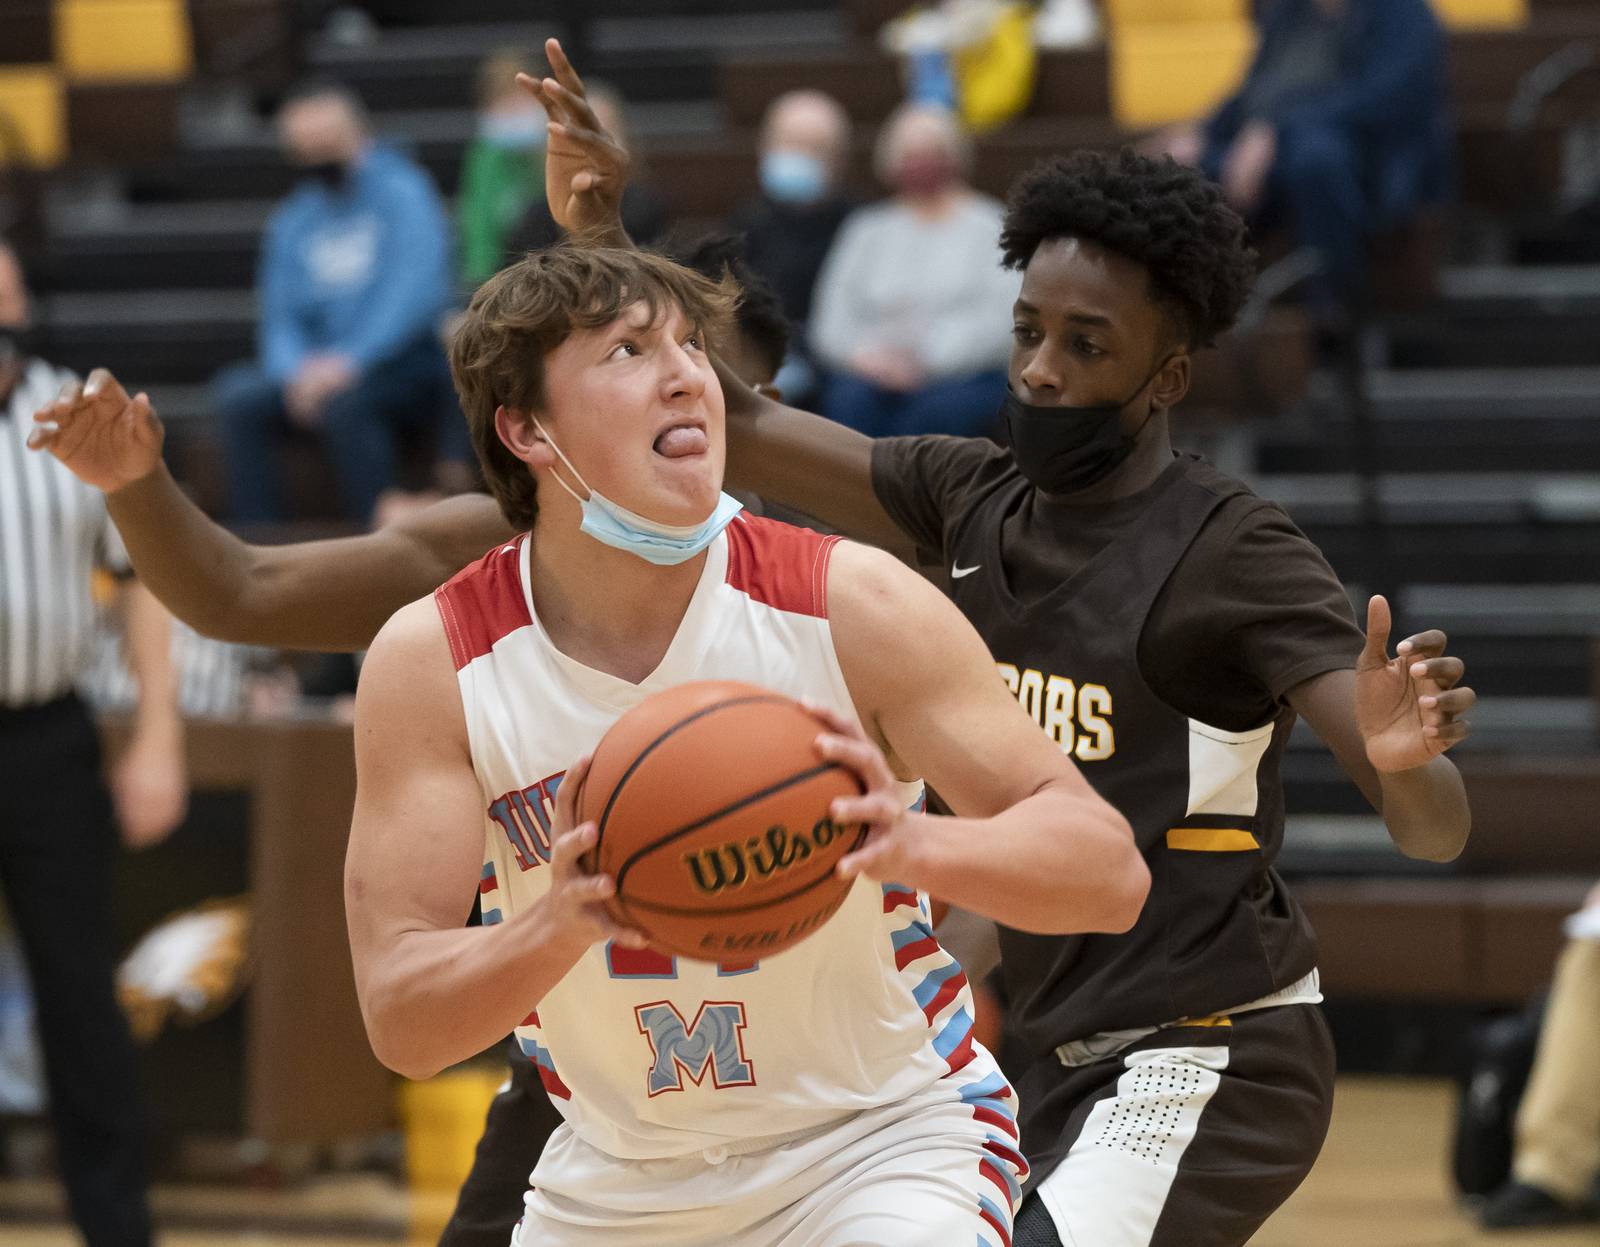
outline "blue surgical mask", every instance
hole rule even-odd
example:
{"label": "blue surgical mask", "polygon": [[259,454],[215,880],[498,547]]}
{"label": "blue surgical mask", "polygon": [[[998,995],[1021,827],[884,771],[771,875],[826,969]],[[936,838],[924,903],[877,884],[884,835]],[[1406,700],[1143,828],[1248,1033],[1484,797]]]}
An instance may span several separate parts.
{"label": "blue surgical mask", "polygon": [[491,113],[480,117],[479,135],[492,146],[509,150],[529,150],[543,146],[546,135],[546,119],[542,111],[525,109],[512,112]]}
{"label": "blue surgical mask", "polygon": [[604,544],[633,554],[646,561],[659,566],[671,566],[684,563],[709,547],[744,507],[738,500],[723,491],[712,514],[702,523],[690,525],[668,525],[641,516],[605,497],[591,487],[535,418],[534,425],[589,496],[583,497],[557,474],[551,473],[560,485],[579,502],[582,510],[581,531]]}
{"label": "blue surgical mask", "polygon": [[826,170],[822,162],[814,157],[800,152],[785,150],[777,150],[763,153],[758,171],[761,185],[768,196],[780,203],[802,205],[815,203],[823,197],[827,188]]}

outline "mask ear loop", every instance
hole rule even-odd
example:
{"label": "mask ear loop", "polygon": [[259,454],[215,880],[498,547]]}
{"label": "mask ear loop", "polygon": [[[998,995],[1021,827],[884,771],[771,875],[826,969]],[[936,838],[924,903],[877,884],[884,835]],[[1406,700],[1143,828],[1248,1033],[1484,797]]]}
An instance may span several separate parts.
{"label": "mask ear loop", "polygon": [[[563,464],[572,474],[586,492],[592,495],[593,491],[557,444],[549,436],[537,417],[530,416],[536,430],[556,454]],[[581,496],[557,473],[552,470],[552,477],[576,500],[583,504],[588,500]]]}

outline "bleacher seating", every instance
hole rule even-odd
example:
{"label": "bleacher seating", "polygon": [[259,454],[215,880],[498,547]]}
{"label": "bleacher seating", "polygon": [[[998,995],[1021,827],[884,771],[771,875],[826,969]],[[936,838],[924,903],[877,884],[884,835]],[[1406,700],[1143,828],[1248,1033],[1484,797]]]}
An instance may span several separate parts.
{"label": "bleacher seating", "polygon": [[[1407,587],[1397,603],[1403,626],[1445,626],[1485,699],[1460,758],[1479,803],[1477,841],[1523,848],[1448,871],[1403,863],[1330,758],[1300,733],[1284,767],[1296,820],[1285,867],[1320,880],[1305,892],[1330,947],[1330,987],[1498,1000],[1546,963],[1556,921],[1594,860],[1571,856],[1579,811],[1565,808],[1562,837],[1548,844],[1547,793],[1593,792],[1597,718],[1591,687],[1600,578],[1600,231],[1556,220],[1568,125],[1600,111],[1600,74],[1575,80],[1553,105],[1513,122],[1512,106],[1532,70],[1575,46],[1600,52],[1600,11],[1588,0],[1439,0],[1451,23],[1452,80],[1460,123],[1460,203],[1443,218],[1437,295],[1381,319],[1363,344],[1377,474],[1376,510],[1361,507],[1350,418],[1341,391],[1313,373],[1303,320],[1281,311],[1198,378],[1194,407],[1275,414],[1248,427],[1249,463],[1354,586],[1385,570]],[[281,60],[343,77],[369,102],[380,130],[410,143],[447,192],[454,192],[462,147],[472,132],[472,76],[490,49],[531,46],[582,18],[583,69],[630,97],[644,164],[676,216],[692,227],[715,222],[755,184],[756,128],[769,101],[795,86],[817,86],[837,96],[859,124],[853,169],[865,188],[872,131],[902,97],[899,71],[873,38],[905,0],[621,0],[601,6],[549,6],[549,22],[529,20],[527,0],[368,0],[378,33],[369,43],[307,35]],[[169,423],[172,455],[203,479],[211,437],[202,384],[217,366],[249,352],[254,313],[250,288],[260,225],[289,182],[266,124],[232,135],[180,130],[176,112],[160,114],[170,151],[151,132],[129,154],[94,142],[131,115],[96,120],[84,110],[117,108],[131,86],[97,106],[87,83],[69,85],[57,143],[115,168],[120,199],[57,203],[36,268],[53,355],[76,368],[107,363],[153,393]],[[1024,118],[977,143],[976,182],[996,194],[1040,157],[1078,147],[1112,147],[1221,89],[1248,48],[1243,0],[1117,0],[1109,6],[1113,45],[1041,54],[1038,91]],[[208,0],[197,6],[194,40],[200,75],[229,30],[272,28],[275,0]],[[1178,100],[1161,56],[1194,47],[1164,23],[1202,23],[1226,57],[1195,97]],[[43,0],[7,0],[0,13],[0,61],[53,59]],[[1428,948],[1466,948],[1478,962],[1521,948],[1517,965],[1469,977],[1443,950],[1430,972]],[[1403,965],[1375,965],[1367,950],[1423,941]],[[229,51],[255,66],[275,64],[257,38]],[[0,65],[0,108],[28,85]]]}

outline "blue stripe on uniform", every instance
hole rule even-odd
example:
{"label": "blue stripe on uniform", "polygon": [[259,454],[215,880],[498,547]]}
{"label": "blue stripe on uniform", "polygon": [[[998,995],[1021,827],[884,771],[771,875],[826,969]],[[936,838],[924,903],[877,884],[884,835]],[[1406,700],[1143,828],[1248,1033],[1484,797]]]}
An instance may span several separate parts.
{"label": "blue stripe on uniform", "polygon": [[962,1006],[949,1020],[933,1041],[933,1047],[940,1057],[947,1060],[955,1050],[970,1033],[973,1026],[973,1019],[968,1011]]}

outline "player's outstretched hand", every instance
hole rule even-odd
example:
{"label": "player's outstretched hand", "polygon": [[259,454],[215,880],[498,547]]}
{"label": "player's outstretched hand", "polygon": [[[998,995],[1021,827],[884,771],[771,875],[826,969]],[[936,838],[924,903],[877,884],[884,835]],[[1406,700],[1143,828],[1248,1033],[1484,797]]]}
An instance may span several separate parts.
{"label": "player's outstretched hand", "polygon": [[836,868],[841,877],[853,878],[862,873],[880,882],[896,881],[911,886],[919,886],[913,854],[918,838],[915,824],[922,818],[904,808],[896,779],[882,752],[857,723],[820,703],[802,698],[803,706],[823,723],[827,730],[818,736],[816,746],[822,759],[840,764],[856,775],[864,791],[858,796],[835,798],[828,815],[839,825],[864,824],[869,832],[864,846],[840,859]]}
{"label": "player's outstretched hand", "polygon": [[109,494],[148,475],[160,462],[164,432],[147,394],[142,392],[132,397],[108,369],[95,369],[84,383],[70,382],[53,401],[37,412],[27,443],[32,449],[47,450],[83,481]]}
{"label": "player's outstretched hand", "polygon": [[583,83],[556,39],[549,39],[544,46],[553,76],[540,79],[520,73],[516,82],[541,103],[547,113],[549,141],[546,150],[546,195],[554,221],[570,233],[580,233],[620,243],[625,240],[619,211],[629,165],[628,153],[604,127],[588,99]]}
{"label": "player's outstretched hand", "polygon": [[1389,658],[1387,646],[1391,623],[1390,606],[1381,595],[1369,601],[1366,645],[1357,662],[1356,691],[1357,720],[1369,760],[1379,773],[1393,773],[1421,766],[1467,737],[1470,724],[1462,717],[1477,700],[1474,691],[1460,683],[1465,673],[1462,659],[1446,656],[1447,637],[1443,631],[1431,630],[1406,638],[1397,645],[1396,657]]}
{"label": "player's outstretched hand", "polygon": [[629,948],[645,947],[647,941],[643,933],[614,921],[603,904],[616,890],[613,876],[587,873],[581,861],[595,846],[599,833],[593,821],[575,826],[577,797],[587,775],[592,756],[584,756],[569,769],[558,788],[552,823],[551,887],[543,900],[557,941],[572,948],[575,959],[593,943],[610,940]]}

